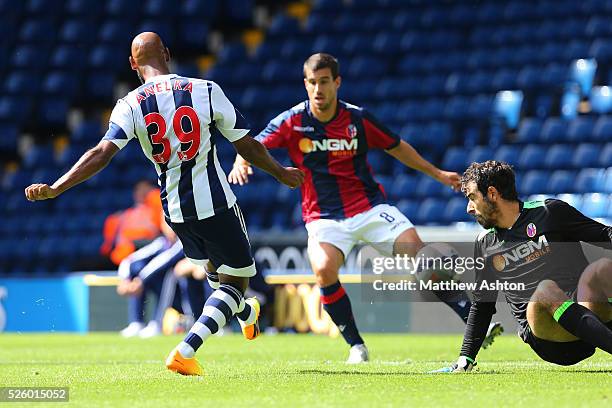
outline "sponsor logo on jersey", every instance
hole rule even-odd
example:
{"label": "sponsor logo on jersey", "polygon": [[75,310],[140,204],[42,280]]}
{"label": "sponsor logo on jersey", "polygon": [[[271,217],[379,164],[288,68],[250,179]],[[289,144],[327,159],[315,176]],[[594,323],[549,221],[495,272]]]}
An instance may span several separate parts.
{"label": "sponsor logo on jersey", "polygon": [[353,124],[352,123],[348,125],[346,129],[346,135],[351,138],[355,138],[357,136],[358,130],[357,132],[357,127]]}
{"label": "sponsor logo on jersey", "polygon": [[307,153],[322,151],[327,151],[332,152],[333,155],[338,156],[343,156],[345,155],[350,156],[354,155],[358,147],[358,139],[354,138],[350,140],[342,139],[334,139],[312,140],[307,138],[300,139],[298,144],[300,151],[306,154]]}
{"label": "sponsor logo on jersey", "polygon": [[536,235],[537,231],[536,227],[534,223],[529,223],[526,228],[526,232],[528,237],[532,238]]}
{"label": "sponsor logo on jersey", "polygon": [[302,132],[314,132],[314,127],[310,126],[304,126],[306,127],[300,126],[293,126],[293,130],[295,131]]}
{"label": "sponsor logo on jersey", "polygon": [[528,241],[514,247],[503,253],[494,255],[492,261],[495,269],[500,272],[512,265],[516,266],[526,264],[536,260],[545,255],[550,253],[551,249],[545,235],[541,235],[537,241]]}

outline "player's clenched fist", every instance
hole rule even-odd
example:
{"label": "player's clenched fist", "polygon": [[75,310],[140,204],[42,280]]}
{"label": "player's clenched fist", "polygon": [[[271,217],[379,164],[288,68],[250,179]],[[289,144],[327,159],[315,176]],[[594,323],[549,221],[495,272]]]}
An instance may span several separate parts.
{"label": "player's clenched fist", "polygon": [[298,187],[302,185],[304,181],[304,173],[300,170],[296,168],[292,167],[285,167],[283,173],[277,178],[280,182],[292,188]]}
{"label": "player's clenched fist", "polygon": [[46,184],[37,183],[39,184],[33,184],[29,186],[25,189],[25,193],[26,197],[29,201],[36,201],[50,199],[57,197],[58,191],[50,186]]}

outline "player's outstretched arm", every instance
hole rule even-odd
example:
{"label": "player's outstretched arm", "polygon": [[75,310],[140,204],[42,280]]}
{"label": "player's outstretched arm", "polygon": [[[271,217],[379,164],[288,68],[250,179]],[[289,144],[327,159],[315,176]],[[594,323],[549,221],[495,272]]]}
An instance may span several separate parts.
{"label": "player's outstretched arm", "polygon": [[254,174],[249,162],[244,159],[240,154],[237,154],[234,164],[232,169],[228,175],[228,181],[233,184],[238,184],[242,186],[248,182],[248,176]]}
{"label": "player's outstretched arm", "polygon": [[304,173],[299,169],[291,167],[284,167],[271,156],[265,146],[248,135],[232,143],[236,150],[243,159],[273,176],[280,182],[292,188],[300,187],[304,180]]}
{"label": "player's outstretched arm", "polygon": [[389,154],[407,166],[424,173],[430,176],[440,182],[454,189],[455,191],[459,191],[460,187],[460,175],[455,172],[450,172],[439,169],[421,156],[411,145],[404,141],[401,141],[397,146],[385,151]]}
{"label": "player's outstretched arm", "polygon": [[65,191],[82,182],[92,177],[106,166],[119,149],[114,143],[103,139],[99,144],[85,153],[70,170],[50,186],[46,184],[32,184],[25,189],[26,198],[31,201],[35,201],[55,198]]}

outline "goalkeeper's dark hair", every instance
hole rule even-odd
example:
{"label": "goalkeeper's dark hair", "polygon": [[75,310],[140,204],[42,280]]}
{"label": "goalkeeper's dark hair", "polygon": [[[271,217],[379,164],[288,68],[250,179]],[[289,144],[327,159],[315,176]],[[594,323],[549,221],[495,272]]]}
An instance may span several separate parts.
{"label": "goalkeeper's dark hair", "polygon": [[515,174],[511,165],[507,163],[491,160],[480,163],[473,162],[463,174],[461,178],[461,189],[465,195],[467,184],[471,182],[475,182],[479,191],[486,197],[489,186],[495,187],[503,199],[511,201],[518,201],[518,195],[515,182]]}

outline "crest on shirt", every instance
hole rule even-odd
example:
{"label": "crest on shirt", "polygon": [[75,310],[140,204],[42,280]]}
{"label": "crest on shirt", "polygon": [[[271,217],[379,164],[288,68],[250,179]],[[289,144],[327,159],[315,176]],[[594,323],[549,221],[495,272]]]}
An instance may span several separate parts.
{"label": "crest on shirt", "polygon": [[534,223],[529,223],[526,228],[526,232],[528,237],[532,238],[536,235],[537,231],[536,227]]}
{"label": "crest on shirt", "polygon": [[355,138],[356,137],[358,132],[357,127],[353,124],[352,123],[348,125],[346,129],[346,135],[351,138]]}

